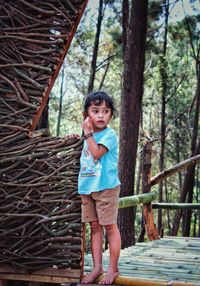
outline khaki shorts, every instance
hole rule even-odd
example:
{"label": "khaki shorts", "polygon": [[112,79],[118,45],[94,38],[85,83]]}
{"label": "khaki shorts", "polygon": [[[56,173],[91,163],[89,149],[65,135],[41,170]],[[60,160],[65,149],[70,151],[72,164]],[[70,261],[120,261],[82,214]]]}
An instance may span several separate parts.
{"label": "khaki shorts", "polygon": [[89,195],[81,195],[82,205],[82,222],[86,223],[98,220],[99,224],[102,225],[108,225],[115,224],[117,223],[118,207],[118,203],[120,188],[120,186],[117,186],[117,187],[113,189],[109,189],[97,192],[94,192]]}

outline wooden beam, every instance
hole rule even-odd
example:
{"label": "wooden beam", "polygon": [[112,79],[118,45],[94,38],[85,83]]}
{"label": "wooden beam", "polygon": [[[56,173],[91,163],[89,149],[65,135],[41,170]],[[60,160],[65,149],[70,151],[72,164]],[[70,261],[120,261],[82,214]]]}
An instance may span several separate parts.
{"label": "wooden beam", "polygon": [[[0,281],[5,281],[9,280],[20,281],[41,282],[50,283],[59,283],[57,284],[66,283],[70,284],[73,283],[80,283],[81,270],[75,269],[55,269],[51,267],[40,269],[42,270],[37,270],[33,272],[30,274],[28,274],[26,269],[18,269],[17,273],[13,268],[8,265],[4,264],[0,264]],[[1,285],[0,283],[0,286],[6,286],[6,284]]]}
{"label": "wooden beam", "polygon": [[198,209],[199,211],[200,207],[200,204],[198,203],[152,203],[152,208],[155,209]]}
{"label": "wooden beam", "polygon": [[152,186],[159,183],[160,181],[164,180],[168,177],[187,168],[196,164],[200,163],[200,154],[195,156],[194,156],[179,163],[174,166],[171,167],[163,171],[152,178],[151,179],[151,186]]}
{"label": "wooden beam", "polygon": [[28,274],[10,274],[0,273],[0,280],[5,280],[24,281],[40,282],[51,283],[59,283],[57,284],[66,283],[70,284],[73,283],[79,283],[80,281],[80,279],[75,278],[71,278],[55,276],[34,275]]}
{"label": "wooden beam", "polygon": [[[50,276],[57,277],[61,277],[65,278],[67,277],[73,280],[73,279],[78,281],[80,280],[81,270],[79,269],[57,269],[52,267],[48,267],[40,270],[36,270],[31,273],[31,275],[36,276],[45,276],[49,277]],[[6,264],[0,264],[0,276],[3,272],[3,274],[13,274],[17,275],[19,274],[23,275],[27,275],[27,270],[25,269],[18,269],[17,271],[10,266]]]}
{"label": "wooden beam", "polygon": [[150,241],[151,240],[155,240],[160,239],[157,228],[156,227],[154,223],[154,219],[152,207],[151,205],[144,205],[143,210],[144,222],[147,235]]}
{"label": "wooden beam", "polygon": [[81,254],[81,265],[80,280],[81,280],[84,273],[84,259],[85,249],[86,233],[86,224],[84,223],[82,223],[82,239]]}
{"label": "wooden beam", "polygon": [[146,141],[143,147],[142,154],[142,193],[150,193],[151,189],[151,181],[150,183],[151,177],[151,162],[152,146],[152,142],[150,141]]}
{"label": "wooden beam", "polygon": [[[142,192],[146,194],[149,194],[151,190],[151,184],[150,180],[151,176],[151,162],[152,146],[152,142],[148,140],[149,141],[146,141],[143,147],[142,156]],[[159,236],[158,231],[154,223],[154,218],[151,203],[147,204],[144,204],[143,209],[143,214],[145,227],[147,235],[149,239],[150,240],[154,240],[159,239]]]}

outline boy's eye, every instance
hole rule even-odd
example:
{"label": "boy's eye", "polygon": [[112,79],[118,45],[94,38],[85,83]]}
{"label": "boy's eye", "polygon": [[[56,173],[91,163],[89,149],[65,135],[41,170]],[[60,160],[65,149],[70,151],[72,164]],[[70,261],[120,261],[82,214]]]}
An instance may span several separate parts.
{"label": "boy's eye", "polygon": [[105,114],[109,113],[109,110],[104,110],[103,113]]}
{"label": "boy's eye", "polygon": [[[96,114],[100,111],[97,109],[95,109],[91,111],[95,114]],[[105,110],[104,109],[103,114],[107,114],[109,111],[110,110]]]}

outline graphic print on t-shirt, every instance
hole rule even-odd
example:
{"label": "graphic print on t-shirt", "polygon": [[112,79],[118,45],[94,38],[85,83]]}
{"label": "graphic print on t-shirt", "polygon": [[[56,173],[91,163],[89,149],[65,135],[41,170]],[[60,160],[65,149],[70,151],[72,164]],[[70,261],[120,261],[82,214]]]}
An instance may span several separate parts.
{"label": "graphic print on t-shirt", "polygon": [[83,177],[87,177],[94,176],[99,177],[101,174],[101,168],[102,168],[100,160],[94,160],[94,159],[90,152],[86,149],[84,149],[83,152],[83,163],[80,171],[80,175]]}

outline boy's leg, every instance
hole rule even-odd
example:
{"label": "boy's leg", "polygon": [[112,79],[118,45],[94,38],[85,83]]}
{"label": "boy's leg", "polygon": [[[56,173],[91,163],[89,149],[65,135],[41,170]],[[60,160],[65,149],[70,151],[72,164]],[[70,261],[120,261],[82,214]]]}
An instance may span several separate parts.
{"label": "boy's leg", "polygon": [[98,197],[96,198],[97,214],[98,212],[99,223],[105,227],[108,240],[110,256],[110,261],[108,269],[105,275],[101,280],[99,284],[111,284],[114,280],[119,274],[118,265],[118,261],[120,253],[121,245],[121,239],[119,231],[117,225],[118,203],[119,193],[120,189],[118,185],[115,189],[108,189],[94,195]]}
{"label": "boy's leg", "polygon": [[117,224],[113,224],[111,225],[107,225],[105,226],[108,240],[109,246],[110,257],[110,261],[108,269],[105,275],[99,284],[112,284],[112,283],[114,280],[119,274],[118,263],[121,247],[121,238]]}
{"label": "boy's leg", "polygon": [[102,226],[97,222],[99,221],[92,221],[94,222],[90,222],[91,230],[91,248],[93,260],[93,270],[88,275],[83,278],[81,282],[84,283],[92,283],[99,275],[103,273],[102,260],[102,253],[103,239]]}

